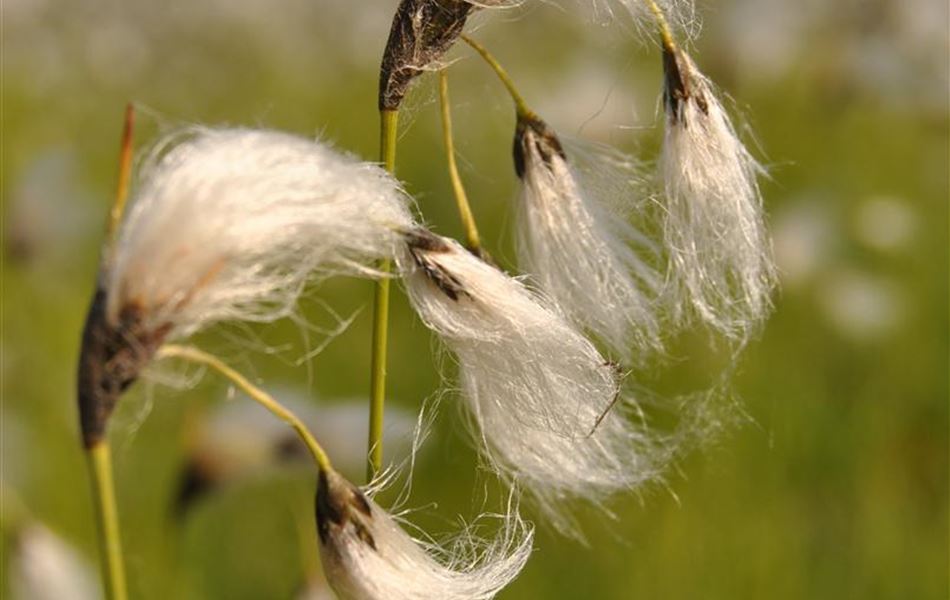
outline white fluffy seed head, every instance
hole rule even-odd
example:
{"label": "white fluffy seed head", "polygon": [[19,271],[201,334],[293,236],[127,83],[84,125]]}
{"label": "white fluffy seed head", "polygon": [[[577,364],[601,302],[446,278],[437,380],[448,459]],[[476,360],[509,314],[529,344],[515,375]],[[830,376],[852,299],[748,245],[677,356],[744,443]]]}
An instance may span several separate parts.
{"label": "white fluffy seed head", "polygon": [[[631,244],[640,244],[639,251],[650,250],[645,237],[634,229],[628,220],[629,214],[637,209],[639,199],[634,197],[632,163],[614,155],[600,155],[598,172],[588,173],[593,179],[630,179],[614,187],[607,181],[595,189],[582,188],[583,181],[568,160],[558,139],[542,120],[519,118],[515,141],[515,162],[522,182],[517,235],[521,270],[531,274],[567,318],[599,337],[622,361],[641,360],[661,346],[655,301],[661,280],[652,266],[639,255]],[[597,197],[597,190],[614,197]]]}
{"label": "white fluffy seed head", "polygon": [[576,533],[569,512],[571,500],[584,499],[599,504],[612,494],[656,478],[661,470],[663,450],[625,416],[624,401],[615,406],[620,392],[616,367],[604,360],[595,347],[557,312],[548,308],[522,284],[472,255],[455,242],[424,231],[410,237],[406,253],[399,259],[411,303],[424,322],[439,335],[458,360],[462,393],[473,423],[473,431],[491,467],[532,496],[555,527],[567,533]]}
{"label": "white fluffy seed head", "polygon": [[531,552],[534,531],[517,515],[516,507],[509,505],[507,514],[499,517],[501,527],[492,541],[480,540],[467,529],[448,548],[414,538],[407,534],[394,517],[390,515],[353,485],[334,472],[321,473],[316,503],[316,511],[322,564],[328,581],[341,600],[486,600],[492,598],[519,575]]}
{"label": "white fluffy seed head", "polygon": [[396,181],[378,167],[340,153],[319,142],[275,131],[194,127],[167,137],[148,157],[139,171],[133,202],[103,269],[107,319],[114,323],[125,308],[135,306],[149,325],[170,327],[169,337],[185,336],[213,322],[226,319],[268,321],[287,315],[306,281],[314,275],[345,274],[376,275],[371,266],[377,259],[392,256],[398,239],[396,231],[413,226],[406,198]]}
{"label": "white fluffy seed head", "polygon": [[664,55],[666,131],[661,160],[661,169],[665,188],[664,237],[670,255],[671,289],[678,322],[684,323],[696,318],[733,340],[743,344],[768,314],[771,307],[770,297],[776,278],[770,243],[764,221],[762,201],[756,179],[762,169],[740,141],[710,82],[697,68],[685,52],[666,50]]}

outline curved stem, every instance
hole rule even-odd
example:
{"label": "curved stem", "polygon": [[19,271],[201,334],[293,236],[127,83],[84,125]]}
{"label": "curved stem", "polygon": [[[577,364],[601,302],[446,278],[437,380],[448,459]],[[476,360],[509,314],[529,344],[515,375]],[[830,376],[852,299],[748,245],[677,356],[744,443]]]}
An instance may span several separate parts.
{"label": "curved stem", "polygon": [[325,472],[333,469],[326,453],[300,419],[292,412],[263,390],[252,383],[241,374],[213,355],[192,347],[168,344],[161,347],[156,354],[156,358],[179,358],[207,366],[215,370],[228,379],[248,395],[252,399],[292,427],[307,447],[314,459],[319,469]]}
{"label": "curved stem", "polygon": [[448,164],[448,169],[456,202],[465,233],[468,249],[477,255],[481,253],[481,246],[478,231],[458,169],[455,156],[450,106],[448,91],[448,76],[446,70],[441,70],[439,74],[439,92],[443,132],[443,141]]}
{"label": "curved stem", "polygon": [[527,119],[537,119],[536,115],[529,107],[515,86],[509,75],[497,60],[486,48],[466,34],[462,33],[461,37],[465,42],[481,55],[484,60],[494,71],[507,90],[515,104],[517,113],[519,117]]}
{"label": "curved stem", "polygon": [[655,0],[643,0],[654,16],[657,23],[662,44],[668,51],[673,52],[676,50],[676,45],[671,28],[664,13]]}
{"label": "curved stem", "polygon": [[87,448],[87,455],[93,487],[94,503],[96,512],[98,543],[101,555],[101,569],[106,600],[127,600],[126,580],[122,556],[117,506],[113,478],[110,447],[108,442],[103,440]]}
{"label": "curved stem", "polygon": [[[390,280],[387,275],[391,270],[390,260],[386,259],[380,264],[379,269],[385,275],[377,281],[375,289],[372,342],[368,451],[367,480],[371,481],[382,468],[382,434],[384,419],[386,369],[387,361],[388,327]],[[396,139],[398,128],[398,110],[380,110],[380,159],[387,171],[393,174],[395,169]]]}

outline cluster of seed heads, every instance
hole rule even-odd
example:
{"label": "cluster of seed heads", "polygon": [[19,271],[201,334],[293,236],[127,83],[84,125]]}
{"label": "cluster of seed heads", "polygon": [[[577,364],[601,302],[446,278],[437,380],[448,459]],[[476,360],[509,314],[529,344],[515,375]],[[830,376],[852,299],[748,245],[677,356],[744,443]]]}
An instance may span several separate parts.
{"label": "cluster of seed heads", "polygon": [[[589,183],[607,171],[590,170],[537,114],[528,108],[498,67],[516,102],[513,164],[520,183],[517,229],[521,277],[513,277],[461,244],[424,228],[401,184],[382,168],[337,151],[324,142],[273,131],[192,127],[162,140],[140,165],[131,207],[104,253],[83,339],[78,385],[82,430],[87,447],[103,442],[109,417],[120,396],[167,342],[184,339],[220,321],[272,321],[291,314],[308,282],[336,275],[400,279],[420,320],[438,336],[458,362],[458,386],[482,460],[511,487],[512,495],[492,540],[475,539],[466,529],[451,549],[413,538],[363,490],[341,477],[317,449],[316,523],[325,574],[339,596],[352,599],[491,598],[516,577],[532,553],[533,529],[520,518],[518,500],[523,493],[553,527],[568,535],[581,535],[571,513],[576,501],[602,506],[616,495],[659,480],[678,454],[678,435],[652,432],[624,381],[624,368],[662,354],[666,335],[700,323],[742,347],[767,315],[775,276],[756,178],[760,168],[741,143],[711,84],[672,36],[691,32],[692,6],[689,2],[621,0],[616,4],[639,20],[657,18],[662,41],[666,130],[658,174],[663,188],[651,195],[637,162],[610,150],[598,161],[612,166],[611,181]],[[380,70],[379,108],[396,113],[415,77],[440,65],[474,11],[513,3],[454,0],[402,0],[396,13]],[[646,206],[658,203],[660,240],[649,239]]]}

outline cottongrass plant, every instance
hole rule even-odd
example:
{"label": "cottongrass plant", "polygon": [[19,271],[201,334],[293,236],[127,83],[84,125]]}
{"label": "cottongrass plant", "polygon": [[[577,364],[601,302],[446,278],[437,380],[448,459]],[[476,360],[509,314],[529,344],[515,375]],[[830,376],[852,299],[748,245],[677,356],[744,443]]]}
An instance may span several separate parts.
{"label": "cottongrass plant", "polygon": [[[611,177],[582,169],[549,126],[528,108],[501,67],[479,44],[466,39],[495,69],[516,102],[515,167],[521,183],[520,256],[525,278],[513,278],[486,260],[454,160],[446,75],[440,79],[445,144],[453,183],[470,248],[419,227],[394,172],[398,110],[410,84],[420,72],[437,67],[475,9],[516,4],[508,1],[402,0],[397,11],[380,69],[380,167],[337,152],[323,143],[275,131],[192,127],[165,137],[142,163],[130,211],[124,210],[131,156],[128,126],[119,185],[94,296],[83,335],[77,384],[83,439],[92,459],[107,598],[126,599],[106,432],[109,417],[121,395],[152,359],[181,359],[216,371],[294,430],[317,467],[316,532],[327,581],[342,599],[490,599],[517,577],[532,552],[533,528],[519,517],[518,499],[523,491],[540,507],[544,521],[566,534],[583,537],[571,510],[581,501],[603,508],[615,495],[658,480],[683,447],[708,430],[715,411],[672,403],[680,429],[668,435],[652,428],[624,385],[624,372],[584,335],[588,332],[622,360],[633,363],[661,347],[655,249],[627,218],[643,206],[630,161],[607,152],[616,171]],[[651,13],[659,25],[664,56],[666,133],[660,162],[665,191],[663,237],[672,283],[659,299],[671,303],[678,326],[700,321],[743,345],[767,314],[774,275],[756,178],[759,168],[739,140],[711,84],[673,40],[674,26],[689,33],[691,1],[619,0],[638,21]],[[454,543],[441,545],[409,535],[400,516],[388,513],[371,498],[381,480],[389,289],[392,262],[420,319],[439,336],[458,362],[459,388],[481,453],[490,470],[511,484],[511,497],[491,540],[480,539],[466,527]],[[360,489],[340,475],[302,419],[219,359],[198,349],[169,343],[224,320],[269,322],[291,314],[307,283],[337,274],[377,279],[373,326],[367,487]]]}
{"label": "cottongrass plant", "polygon": [[551,523],[566,533],[577,533],[569,513],[572,500],[586,500],[599,504],[616,492],[632,488],[658,477],[666,452],[662,445],[628,418],[616,366],[605,360],[595,347],[556,311],[517,280],[476,257],[454,241],[420,229],[407,236],[407,248],[399,260],[410,301],[423,322],[437,334],[458,360],[460,385],[476,437],[491,467],[532,495]]}
{"label": "cottongrass plant", "polygon": [[87,444],[102,435],[106,416],[95,411],[113,405],[123,387],[129,384],[162,341],[184,337],[221,320],[270,321],[289,315],[305,284],[317,274],[380,275],[373,267],[375,261],[392,255],[401,236],[396,232],[414,226],[406,198],[396,181],[379,168],[338,153],[322,143],[274,131],[194,128],[173,134],[160,143],[143,164],[133,204],[103,260],[99,284],[87,324],[80,370],[80,404],[89,406],[83,428],[89,433]]}
{"label": "cottongrass plant", "polygon": [[698,69],[687,53],[675,44],[661,16],[666,128],[660,164],[665,193],[663,220],[664,241],[670,255],[672,292],[675,306],[674,318],[682,324],[697,319],[742,346],[763,322],[771,307],[770,295],[776,281],[776,273],[764,220],[762,200],[756,179],[764,171],[740,141],[710,81]]}
{"label": "cottongrass plant", "polygon": [[103,562],[108,598],[125,599],[125,584],[106,430],[110,416],[123,391],[133,383],[163,341],[184,337],[221,320],[269,321],[288,315],[307,281],[316,273],[378,276],[371,263],[396,251],[397,231],[413,225],[406,198],[396,181],[379,168],[338,153],[318,142],[270,131],[193,128],[174,134],[158,144],[141,167],[131,211],[123,216],[129,167],[132,112],[127,113],[119,188],[113,210],[94,295],[83,332],[77,380],[81,433],[89,456],[105,558]]}

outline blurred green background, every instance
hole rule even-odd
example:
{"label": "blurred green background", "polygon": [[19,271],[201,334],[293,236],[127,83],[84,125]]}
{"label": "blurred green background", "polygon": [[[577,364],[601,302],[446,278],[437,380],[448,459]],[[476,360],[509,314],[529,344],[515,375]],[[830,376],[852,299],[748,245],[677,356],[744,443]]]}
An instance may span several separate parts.
{"label": "blurred green background", "polygon": [[[730,0],[699,7],[704,26],[694,46],[699,64],[733,98],[750,143],[772,174],[763,187],[783,283],[774,316],[740,362],[734,385],[749,419],[713,446],[684,460],[665,489],[615,501],[616,521],[585,512],[586,546],[561,538],[540,522],[534,557],[503,598],[948,598],[948,583],[948,6],[941,0],[890,1]],[[122,109],[128,99],[140,104],[139,148],[167,127],[192,122],[273,127],[321,137],[371,160],[377,152],[376,81],[395,0],[206,0],[151,2],[140,0],[5,0],[3,9],[3,277],[2,389],[3,591],[22,567],[22,535],[27,523],[42,523],[95,565],[94,527],[85,467],[78,439],[73,383],[80,329],[93,286],[102,227],[113,189]],[[174,518],[173,511],[183,469],[206,416],[228,401],[228,387],[211,374],[190,390],[168,386],[183,374],[165,368],[133,387],[111,425],[126,558],[134,598],[292,598],[309,579],[310,598],[322,597],[311,512],[314,478],[304,464],[248,468]],[[564,135],[612,143],[649,161],[658,147],[658,49],[602,10],[565,0],[479,14],[469,28],[498,55],[536,109]],[[302,312],[315,327],[333,328],[331,309],[354,323],[311,360],[298,361],[326,337],[290,321],[248,330],[225,325],[196,340],[279,392],[317,408],[351,410],[350,426],[337,428],[330,454],[364,442],[363,403],[368,387],[371,283],[331,280],[310,294]],[[509,152],[514,116],[502,89],[483,65],[457,46],[450,74],[459,159],[484,239],[503,265],[514,265],[509,229],[516,184]],[[445,398],[432,436],[420,456],[409,505],[424,507],[415,520],[436,536],[481,511],[488,478],[477,471],[453,398]],[[423,77],[407,102],[397,169],[429,223],[444,234],[462,235],[451,199],[440,140],[434,77]],[[437,346],[396,292],[391,333],[390,388],[392,421],[405,423],[440,386]],[[684,339],[671,366],[640,377],[666,392],[700,386],[722,368],[722,356]],[[359,450],[346,470],[360,481]]]}

